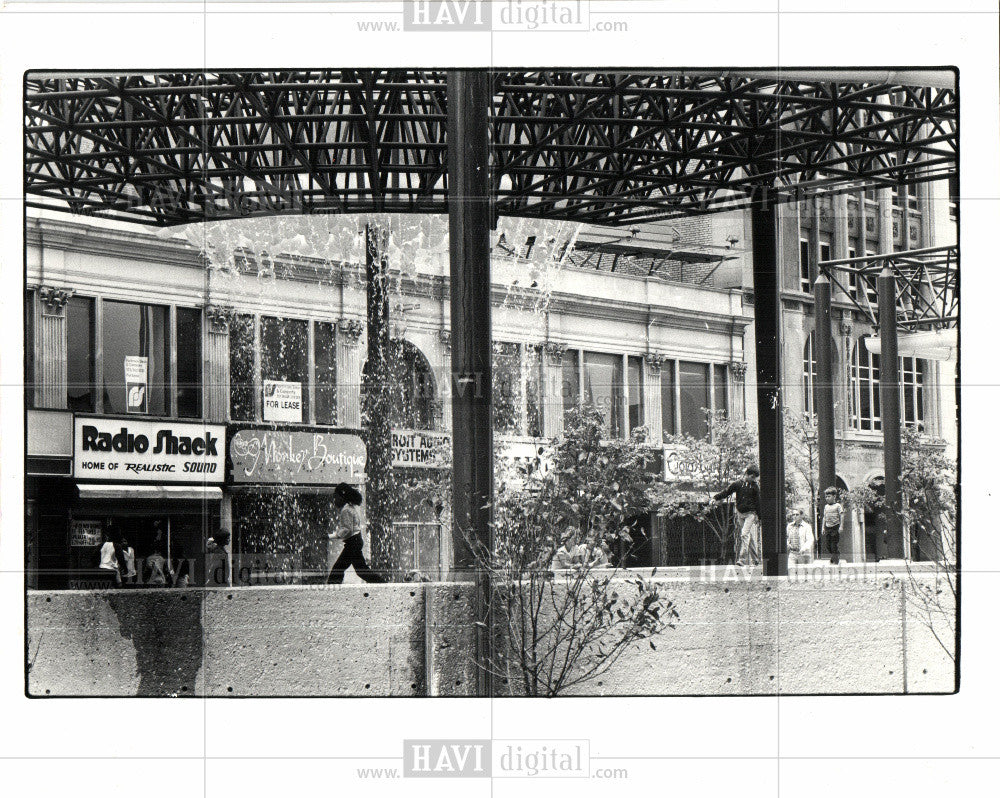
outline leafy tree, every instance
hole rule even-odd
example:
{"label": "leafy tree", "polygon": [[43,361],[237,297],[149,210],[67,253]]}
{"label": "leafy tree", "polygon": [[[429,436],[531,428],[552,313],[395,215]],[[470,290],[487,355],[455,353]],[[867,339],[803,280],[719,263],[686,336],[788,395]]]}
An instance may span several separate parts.
{"label": "leafy tree", "polygon": [[[489,651],[479,663],[501,690],[533,696],[553,696],[604,674],[628,649],[645,641],[654,648],[653,637],[672,625],[678,614],[672,603],[662,596],[657,585],[637,575],[625,575],[617,568],[597,562],[596,552],[602,542],[619,535],[627,519],[648,508],[647,492],[653,480],[647,469],[649,456],[641,430],[628,441],[602,440],[604,425],[598,412],[590,408],[566,414],[564,434],[553,443],[548,470],[539,463],[519,464],[498,457],[493,548],[469,540],[479,569],[489,578],[488,619]],[[587,543],[575,568],[561,572],[551,570],[552,556],[561,535],[571,528],[579,529]]]}
{"label": "leafy tree", "polygon": [[819,504],[820,488],[819,484],[818,439],[816,428],[809,413],[797,413],[785,408],[783,417],[786,473],[786,504],[791,505],[807,504],[812,508],[810,522],[815,528],[817,524],[817,511]]}
{"label": "leafy tree", "polygon": [[729,506],[711,502],[712,496],[743,474],[747,466],[757,462],[757,436],[747,422],[729,419],[723,411],[706,411],[709,432],[706,438],[697,438],[687,434],[665,435],[665,444],[672,449],[670,456],[674,470],[689,476],[685,482],[660,483],[650,490],[650,499],[662,515],[671,518],[693,518],[716,535],[725,558],[734,551],[737,535],[735,518]]}
{"label": "leafy tree", "polygon": [[[906,564],[910,590],[906,592],[907,599],[921,620],[951,659],[955,658],[955,636],[957,577],[957,531],[956,462],[946,454],[945,442],[910,428],[904,428],[901,440],[901,469],[902,519],[911,541],[911,557]],[[931,576],[913,565],[913,560],[917,557],[931,563]]]}

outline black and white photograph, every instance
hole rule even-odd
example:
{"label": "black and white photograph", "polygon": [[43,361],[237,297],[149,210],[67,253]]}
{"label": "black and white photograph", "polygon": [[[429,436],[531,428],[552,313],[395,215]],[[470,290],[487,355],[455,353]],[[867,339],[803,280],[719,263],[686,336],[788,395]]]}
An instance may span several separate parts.
{"label": "black and white photograph", "polygon": [[[860,783],[917,796],[976,791],[997,774],[997,736],[958,719],[992,717],[990,601],[997,392],[991,375],[998,147],[996,8],[912,10],[671,8],[670,2],[426,2],[246,4],[10,4],[0,14],[44,45],[19,44],[3,62],[3,480],[4,702],[16,710],[5,757],[18,770],[18,791],[246,793],[371,790],[383,795],[663,788],[679,768],[675,788],[719,794],[839,793]],[[45,762],[81,765],[110,774],[87,785],[45,773]],[[916,45],[938,25],[963,34],[937,50]],[[863,25],[856,43],[896,39],[882,51],[827,37]],[[793,30],[809,31],[817,50],[782,51]]]}

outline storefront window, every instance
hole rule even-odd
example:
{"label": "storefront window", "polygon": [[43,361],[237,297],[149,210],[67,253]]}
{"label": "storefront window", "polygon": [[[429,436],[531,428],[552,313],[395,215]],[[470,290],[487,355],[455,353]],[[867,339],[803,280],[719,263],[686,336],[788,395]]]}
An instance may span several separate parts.
{"label": "storefront window", "polygon": [[93,412],[95,408],[94,403],[94,301],[89,298],[73,296],[67,304],[68,343],[67,360],[68,369],[67,406],[69,410],[76,412]]}
{"label": "storefront window", "polygon": [[177,412],[180,417],[196,418],[202,416],[202,359],[201,344],[202,340],[201,313],[196,309],[178,307],[177,313]]}
{"label": "storefront window", "polygon": [[623,436],[623,415],[622,411],[623,391],[623,365],[621,356],[586,352],[584,356],[584,403],[597,409],[602,416],[609,437],[618,438]]}
{"label": "storefront window", "polygon": [[254,330],[255,317],[251,315],[236,314],[230,324],[229,344],[230,348],[230,416],[233,420],[248,421],[255,419]]}
{"label": "storefront window", "polygon": [[628,400],[629,428],[630,432],[645,424],[643,400],[643,376],[642,359],[638,357],[628,357]]}
{"label": "storefront window", "polygon": [[106,300],[103,304],[103,371],[104,375],[103,396],[104,412],[111,414],[122,414],[126,413],[125,358],[132,355],[147,358],[148,413],[152,415],[168,415],[169,353],[168,308],[159,306]]}
{"label": "storefront window", "polygon": [[711,407],[709,391],[709,368],[707,364],[687,362],[682,361],[679,365],[681,433],[702,439],[708,435],[708,428],[705,410]]}
{"label": "storefront window", "polygon": [[299,383],[301,387],[301,422],[309,422],[309,402],[308,398],[309,378],[308,347],[308,321],[261,316],[261,362],[262,380]]}
{"label": "storefront window", "polygon": [[336,391],[336,325],[328,322],[316,322],[314,329],[315,397],[315,406],[316,423],[333,425],[337,424]]}
{"label": "storefront window", "polygon": [[662,364],[660,373],[661,387],[661,410],[662,426],[664,435],[671,435],[676,434],[675,409],[676,405],[675,386],[674,361],[667,361]]}

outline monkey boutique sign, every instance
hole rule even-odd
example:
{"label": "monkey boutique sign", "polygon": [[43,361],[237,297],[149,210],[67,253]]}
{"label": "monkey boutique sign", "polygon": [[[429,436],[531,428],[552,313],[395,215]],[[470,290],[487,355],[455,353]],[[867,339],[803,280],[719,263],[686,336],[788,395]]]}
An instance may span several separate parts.
{"label": "monkey boutique sign", "polygon": [[132,418],[76,417],[74,431],[74,473],[77,479],[156,482],[222,482],[225,475],[225,426],[140,420]]}

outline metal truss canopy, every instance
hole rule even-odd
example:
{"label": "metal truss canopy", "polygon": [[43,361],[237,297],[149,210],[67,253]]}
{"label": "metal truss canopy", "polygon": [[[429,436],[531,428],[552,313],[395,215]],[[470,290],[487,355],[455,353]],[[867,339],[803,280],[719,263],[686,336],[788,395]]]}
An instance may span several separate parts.
{"label": "metal truss canopy", "polygon": [[[821,262],[818,267],[874,326],[878,327],[877,279],[886,267],[895,276],[897,328],[904,331],[953,329],[957,327],[959,318],[958,303],[959,258],[957,246],[951,245]],[[843,275],[847,275],[846,286],[842,280]]]}
{"label": "metal truss canopy", "polygon": [[[912,183],[944,177],[954,171],[957,143],[957,96],[952,81],[909,86],[904,73],[845,73],[839,80],[828,73],[732,72],[500,71],[491,73],[491,183],[497,214],[618,225],[742,207],[764,191],[788,195],[804,190]],[[209,72],[118,74],[28,74],[25,87],[25,189],[28,205],[162,225],[280,213],[447,212],[447,90],[445,70],[341,70],[284,72]]]}

